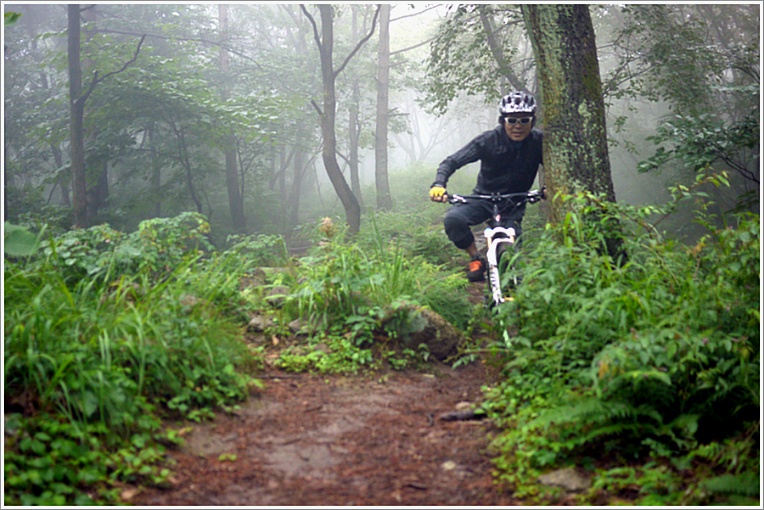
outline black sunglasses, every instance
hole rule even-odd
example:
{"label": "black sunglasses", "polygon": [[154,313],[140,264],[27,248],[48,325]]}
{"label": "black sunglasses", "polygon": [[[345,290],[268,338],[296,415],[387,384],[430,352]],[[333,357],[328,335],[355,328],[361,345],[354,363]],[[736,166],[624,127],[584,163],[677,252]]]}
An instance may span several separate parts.
{"label": "black sunglasses", "polygon": [[527,124],[531,122],[533,118],[534,117],[527,117],[517,118],[509,117],[505,117],[505,122],[509,124],[515,124],[518,122],[522,124]]}

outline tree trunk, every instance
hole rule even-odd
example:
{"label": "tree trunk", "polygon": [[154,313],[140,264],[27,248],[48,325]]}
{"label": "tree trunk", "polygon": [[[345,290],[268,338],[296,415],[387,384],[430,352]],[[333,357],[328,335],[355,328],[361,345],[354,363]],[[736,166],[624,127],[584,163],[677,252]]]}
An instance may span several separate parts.
{"label": "tree trunk", "polygon": [[494,25],[493,16],[494,15],[492,6],[488,5],[479,5],[477,9],[487,40],[489,48],[499,68],[499,73],[506,78],[511,89],[525,89],[525,85],[514,72],[496,35],[498,31]]}
{"label": "tree trunk", "polygon": [[178,145],[178,160],[183,167],[185,172],[186,183],[188,188],[190,197],[194,203],[198,213],[203,214],[203,206],[200,198],[196,190],[193,178],[192,165],[191,165],[183,127],[182,125],[179,126],[174,123],[170,123],[175,133]]}
{"label": "tree trunk", "polygon": [[84,107],[85,99],[82,94],[82,73],[80,57],[80,4],[69,4],[67,8],[68,18],[68,32],[67,36],[68,50],[69,93],[70,115],[70,131],[72,187],[72,202],[75,228],[88,228],[87,203],[84,144]]}
{"label": "tree trunk", "polygon": [[390,192],[388,176],[388,146],[389,102],[389,80],[390,60],[389,37],[390,12],[391,8],[389,4],[382,4],[380,8],[380,33],[378,49],[377,94],[377,114],[375,136],[375,181],[377,200],[377,207],[382,210],[392,210],[392,202]]}
{"label": "tree trunk", "polygon": [[[566,4],[544,5],[524,4],[522,8],[528,32],[533,46],[539,78],[544,114],[544,177],[550,196],[554,197],[557,193],[570,194],[585,191],[603,195],[607,201],[616,202],[609,160],[605,120],[605,110],[594,35],[588,5]],[[553,202],[551,210],[551,220],[559,222],[564,218],[566,211],[563,203]],[[608,235],[608,251],[612,256],[617,253],[620,244]]]}
{"label": "tree trunk", "polygon": [[[233,230],[238,233],[244,233],[246,229],[246,220],[243,205],[243,197],[239,189],[239,173],[237,165],[237,150],[236,139],[233,133],[229,132],[225,135],[223,140],[226,170],[226,180],[231,218]],[[226,39],[228,28],[228,4],[219,4],[219,28],[222,40]],[[222,75],[226,76],[229,71],[229,56],[227,50],[221,45],[219,53],[219,62]],[[222,95],[224,101],[228,98],[225,82],[222,87]]]}
{"label": "tree trunk", "polygon": [[362,208],[363,206],[363,200],[360,180],[359,143],[360,129],[359,112],[360,90],[358,80],[354,79],[352,87],[352,95],[348,123],[349,149],[348,160],[350,172],[351,188],[354,194],[357,198]]}
{"label": "tree trunk", "polygon": [[[97,220],[100,209],[106,205],[109,197],[108,174],[108,156],[101,156],[96,152],[89,155],[85,153],[86,197],[87,219],[88,225],[92,225]],[[91,40],[96,29],[98,5],[92,4],[81,10],[82,19],[86,24],[83,31],[87,43]],[[100,126],[93,125],[84,130],[84,138],[86,147],[95,141],[98,137]],[[82,71],[83,75],[91,74],[95,66],[93,59],[86,54],[81,60]],[[83,118],[85,113],[83,108]]]}
{"label": "tree trunk", "polygon": [[293,177],[291,185],[289,219],[289,227],[295,227],[299,222],[299,212],[300,200],[302,192],[302,182],[305,171],[306,163],[305,159],[306,153],[302,148],[296,146],[293,162]]}
{"label": "tree trunk", "polygon": [[153,217],[157,218],[161,217],[162,205],[161,180],[161,172],[162,166],[161,161],[156,143],[156,138],[155,134],[156,126],[153,122],[148,128],[148,135],[151,158],[151,171],[152,199],[154,203]]}
{"label": "tree trunk", "polygon": [[[56,179],[56,183],[58,186],[61,199],[60,203],[65,208],[70,208],[71,204],[69,192],[69,178],[63,173],[58,173]],[[61,169],[64,165],[63,154],[59,142],[51,142],[50,147],[56,164],[56,168]]]}
{"label": "tree trunk", "polygon": [[[352,91],[349,108],[348,127],[348,161],[350,173],[350,180],[351,188],[358,201],[362,209],[363,207],[363,200],[360,181],[359,170],[359,142],[360,128],[359,113],[360,93],[359,78],[353,77],[351,87]],[[352,21],[351,40],[358,40],[358,6],[351,5],[352,15]]]}
{"label": "tree trunk", "polygon": [[88,163],[86,157],[86,174],[88,169],[89,171],[87,190],[87,211],[88,223],[91,224],[97,220],[100,209],[106,206],[109,195],[108,174],[108,160],[104,158],[95,159],[92,164]]}
{"label": "tree trunk", "polygon": [[339,166],[336,155],[336,107],[335,74],[333,66],[333,6],[325,4],[319,4],[319,9],[322,25],[321,44],[319,48],[322,72],[323,94],[323,109],[321,117],[321,127],[323,140],[322,149],[322,158],[326,172],[344,208],[350,235],[356,233],[360,230],[360,218],[361,210],[360,205],[344,177]]}

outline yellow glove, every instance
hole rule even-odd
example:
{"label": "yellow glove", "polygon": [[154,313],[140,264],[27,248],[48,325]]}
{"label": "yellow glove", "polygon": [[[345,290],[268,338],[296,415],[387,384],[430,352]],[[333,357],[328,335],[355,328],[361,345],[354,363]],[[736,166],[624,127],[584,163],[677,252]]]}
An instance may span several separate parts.
{"label": "yellow glove", "polygon": [[429,194],[431,201],[440,202],[446,202],[446,191],[445,187],[439,185],[435,185],[430,188]]}

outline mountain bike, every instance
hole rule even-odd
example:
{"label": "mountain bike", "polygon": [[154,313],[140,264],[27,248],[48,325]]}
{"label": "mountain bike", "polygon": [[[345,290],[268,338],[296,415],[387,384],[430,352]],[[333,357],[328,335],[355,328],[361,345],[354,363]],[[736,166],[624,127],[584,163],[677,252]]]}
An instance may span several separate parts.
{"label": "mountain bike", "polygon": [[[452,204],[465,203],[471,200],[481,200],[490,201],[492,205],[492,216],[487,220],[484,235],[486,243],[487,277],[488,302],[491,307],[496,307],[508,300],[514,299],[510,296],[505,297],[502,287],[501,276],[509,269],[506,263],[502,265],[503,257],[516,241],[516,232],[514,228],[501,226],[501,212],[508,212],[526,203],[534,203],[546,198],[546,186],[539,190],[533,190],[525,193],[495,194],[447,195],[447,201]],[[519,282],[519,278],[514,276],[511,283],[516,286]]]}

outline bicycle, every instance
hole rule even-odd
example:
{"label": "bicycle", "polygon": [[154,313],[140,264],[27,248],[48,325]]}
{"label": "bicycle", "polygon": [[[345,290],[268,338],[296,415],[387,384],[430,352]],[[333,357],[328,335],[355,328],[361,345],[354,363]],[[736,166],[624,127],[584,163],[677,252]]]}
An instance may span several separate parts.
{"label": "bicycle", "polygon": [[[489,200],[492,204],[492,217],[485,222],[487,226],[484,231],[484,235],[486,242],[486,259],[488,264],[487,271],[487,285],[490,295],[490,307],[497,307],[513,297],[504,297],[501,284],[501,260],[503,255],[516,242],[516,232],[514,228],[501,226],[501,211],[506,210],[509,205],[515,208],[527,203],[535,203],[542,199],[546,199],[546,186],[540,189],[522,193],[498,194],[447,195],[447,202],[451,204],[465,203],[470,200]],[[515,277],[515,285],[519,283]]]}

